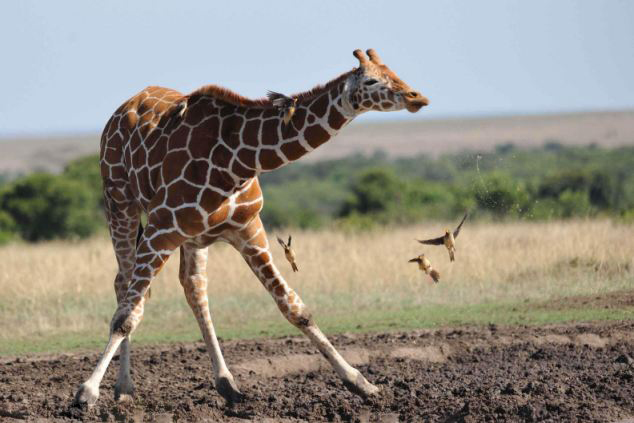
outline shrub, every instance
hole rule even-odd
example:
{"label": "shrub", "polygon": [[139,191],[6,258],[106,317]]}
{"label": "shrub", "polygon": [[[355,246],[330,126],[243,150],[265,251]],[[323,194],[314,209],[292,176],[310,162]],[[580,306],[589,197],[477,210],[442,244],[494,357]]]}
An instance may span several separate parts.
{"label": "shrub", "polygon": [[83,183],[71,180],[64,177],[40,173],[36,173],[18,180],[7,187],[0,198],[0,208],[10,215],[14,222],[21,237],[29,241],[36,241],[55,238],[86,237],[92,234],[101,223],[101,219],[97,218],[94,206],[94,195]]}

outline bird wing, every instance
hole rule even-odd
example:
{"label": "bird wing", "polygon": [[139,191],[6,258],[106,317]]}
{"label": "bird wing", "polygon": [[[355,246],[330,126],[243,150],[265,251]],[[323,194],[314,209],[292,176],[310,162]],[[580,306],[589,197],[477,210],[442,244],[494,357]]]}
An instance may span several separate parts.
{"label": "bird wing", "polygon": [[286,246],[283,240],[278,236],[277,239],[278,243],[285,249],[286,249]]}
{"label": "bird wing", "polygon": [[444,237],[442,236],[437,238],[424,240],[416,240],[419,242],[423,244],[432,245],[443,245],[444,243]]}
{"label": "bird wing", "polygon": [[292,99],[288,97],[283,94],[269,90],[268,92],[267,90],[267,95],[268,99],[272,102],[274,106],[279,107],[285,107],[288,103],[292,101]]}
{"label": "bird wing", "polygon": [[291,246],[291,242],[292,238],[290,234],[288,240],[288,244],[287,244],[290,249]]}
{"label": "bird wing", "polygon": [[453,234],[455,239],[457,237],[460,231],[463,224],[468,216],[468,211],[464,216],[460,223],[454,231]]}

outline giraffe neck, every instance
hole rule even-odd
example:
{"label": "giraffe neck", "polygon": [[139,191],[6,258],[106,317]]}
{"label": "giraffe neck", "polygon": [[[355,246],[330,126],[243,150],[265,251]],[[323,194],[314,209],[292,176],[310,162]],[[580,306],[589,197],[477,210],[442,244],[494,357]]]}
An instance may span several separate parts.
{"label": "giraffe neck", "polygon": [[[285,124],[283,120],[284,111],[277,109],[260,111],[261,127],[257,139],[257,156],[255,164],[252,168],[257,173],[274,170],[299,159],[328,141],[356,116],[346,98],[346,87],[348,79],[344,79],[337,85],[312,98],[299,101],[295,111],[289,123]],[[245,131],[249,125],[258,125],[253,121],[246,121]],[[243,142],[248,143],[245,138],[243,133]]]}
{"label": "giraffe neck", "polygon": [[191,99],[184,114],[183,130],[186,135],[191,129],[189,147],[192,156],[199,156],[198,151],[209,151],[209,160],[214,173],[221,174],[222,178],[214,178],[217,184],[223,184],[225,191],[240,186],[246,181],[261,173],[274,170],[299,159],[326,142],[355,117],[355,113],[347,99],[348,93],[347,89],[352,73],[342,75],[314,93],[300,94],[294,113],[288,124],[284,123],[284,110],[257,102],[250,104],[232,104],[224,99],[211,96],[201,96]]}

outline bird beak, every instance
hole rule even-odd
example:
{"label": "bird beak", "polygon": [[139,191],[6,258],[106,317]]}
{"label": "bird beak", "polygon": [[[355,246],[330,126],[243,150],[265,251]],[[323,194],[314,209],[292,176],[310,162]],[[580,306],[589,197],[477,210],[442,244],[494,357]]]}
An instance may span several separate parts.
{"label": "bird beak", "polygon": [[412,259],[411,259],[407,262],[417,262],[418,260],[418,258],[414,258]]}

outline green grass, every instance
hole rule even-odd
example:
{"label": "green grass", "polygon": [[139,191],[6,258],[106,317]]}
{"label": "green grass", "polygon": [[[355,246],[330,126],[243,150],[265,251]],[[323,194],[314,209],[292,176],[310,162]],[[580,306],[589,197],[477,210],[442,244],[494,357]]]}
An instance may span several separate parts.
{"label": "green grass", "polygon": [[[353,314],[342,314],[316,315],[316,322],[325,333],[332,334],[347,332],[354,333],[408,330],[449,326],[499,324],[508,325],[537,325],[566,322],[634,319],[634,307],[607,308],[600,306],[594,308],[578,307],[555,309],[548,307],[548,303],[524,302],[520,303],[490,303],[454,306],[444,305],[431,305],[398,309],[361,310]],[[54,353],[93,350],[99,350],[104,347],[107,339],[107,325],[101,333],[68,333],[53,337],[40,336],[27,339],[15,339],[0,345],[0,355],[17,355],[29,353]],[[186,323],[179,319],[167,327],[164,320],[153,324],[149,315],[132,337],[134,344],[141,345],[199,341],[201,336],[193,317]],[[254,320],[240,323],[224,324],[220,322],[216,325],[218,334],[223,339],[246,339],[292,335],[300,335],[299,331],[293,327],[280,316],[280,318]]]}

